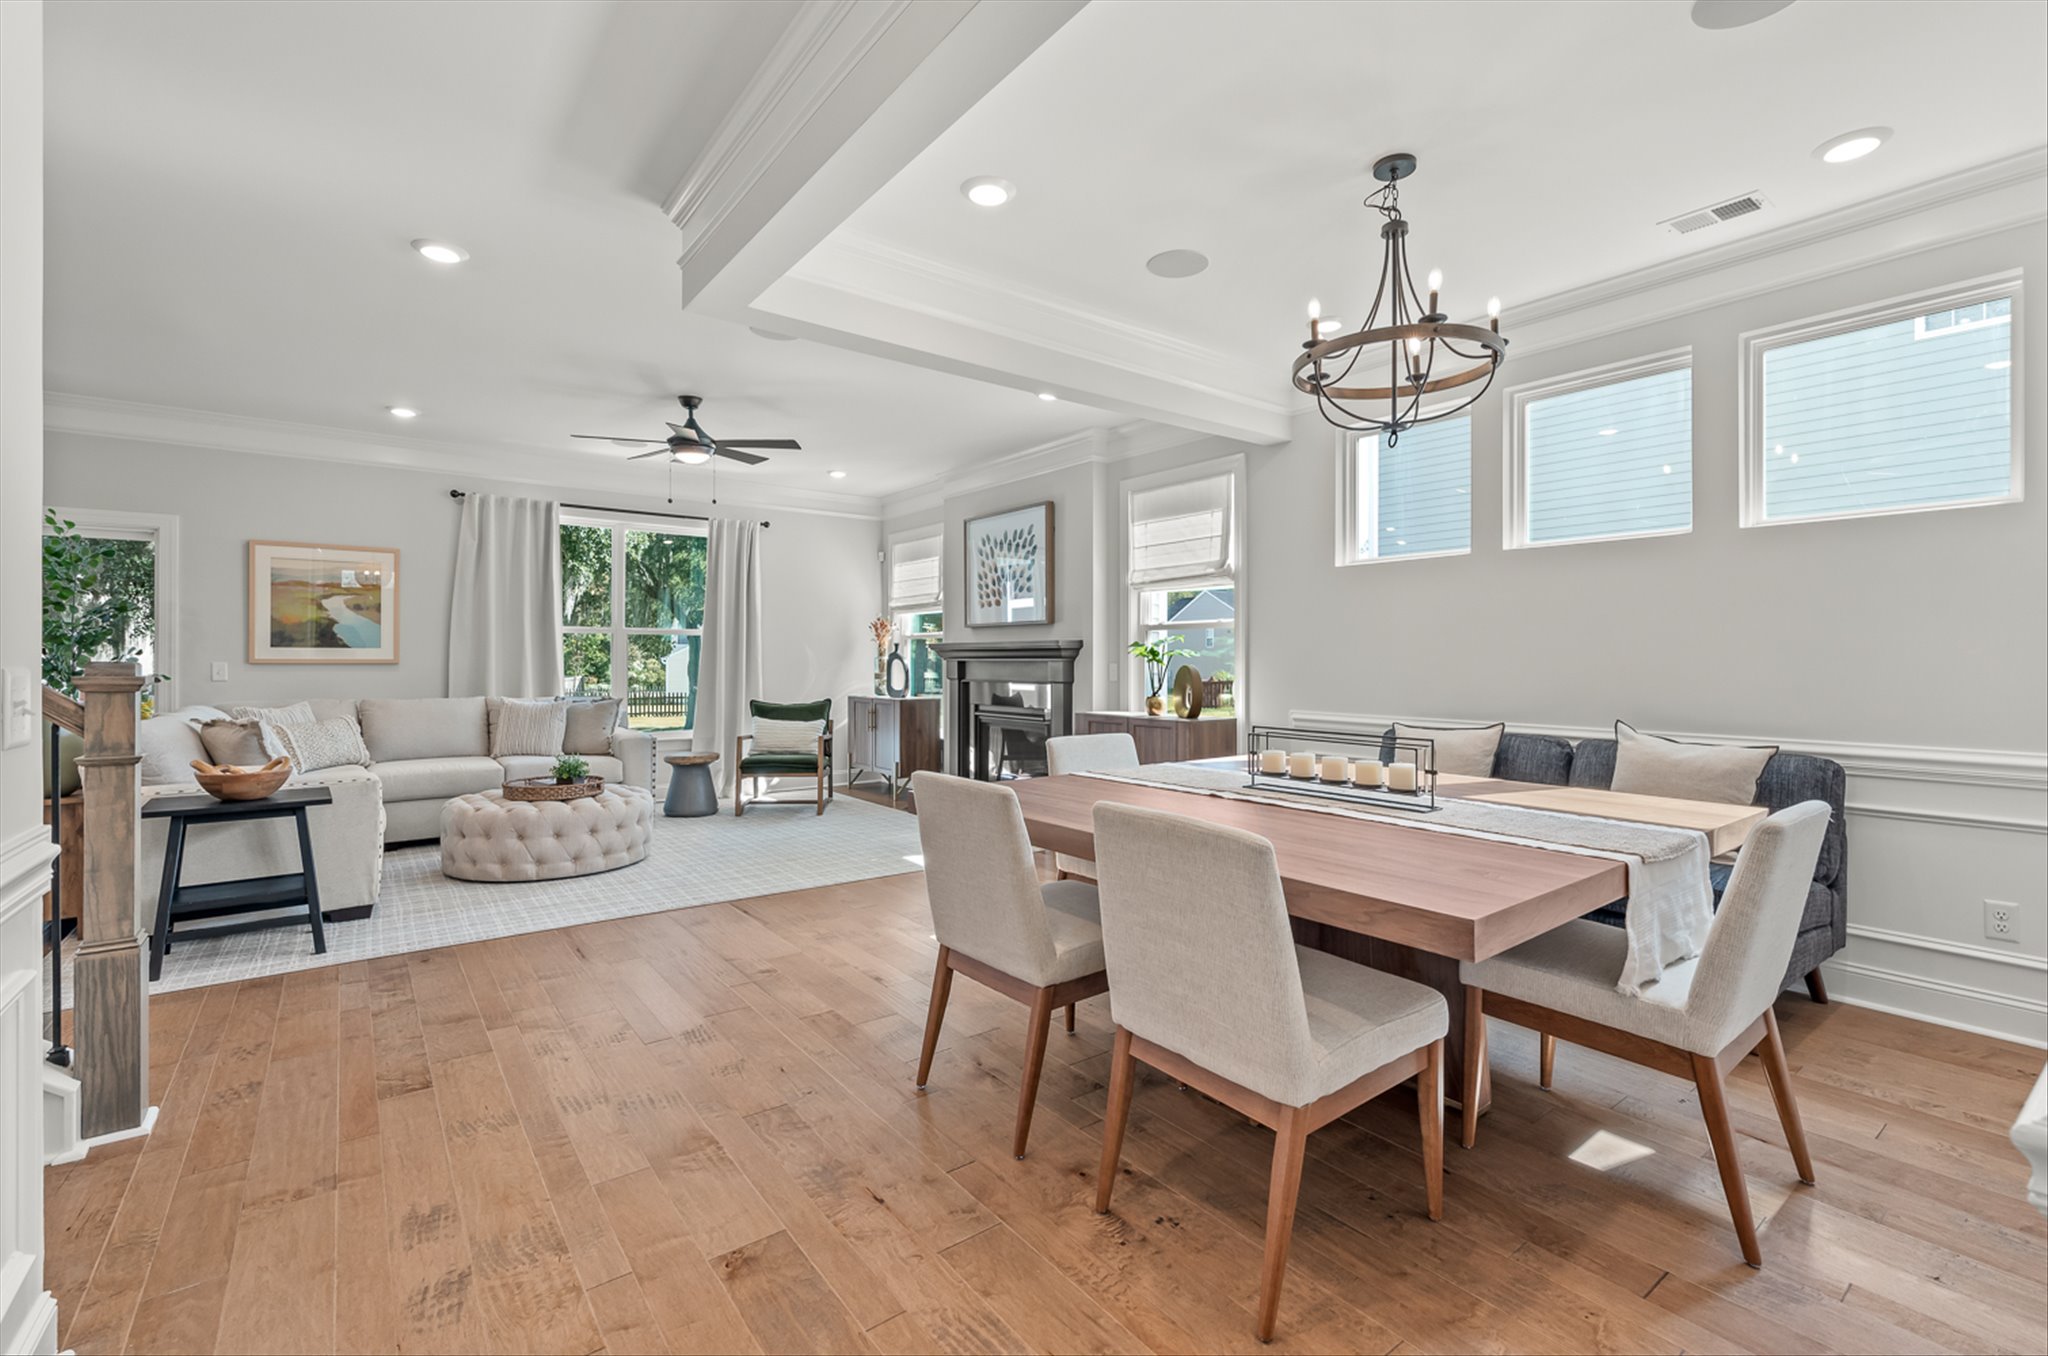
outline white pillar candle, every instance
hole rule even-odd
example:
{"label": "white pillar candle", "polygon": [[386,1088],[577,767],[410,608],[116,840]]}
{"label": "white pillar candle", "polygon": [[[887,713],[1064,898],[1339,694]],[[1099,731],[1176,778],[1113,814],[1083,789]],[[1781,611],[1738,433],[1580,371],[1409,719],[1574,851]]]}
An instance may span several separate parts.
{"label": "white pillar candle", "polygon": [[1259,770],[1262,774],[1273,775],[1283,775],[1287,769],[1288,754],[1285,750],[1265,749],[1259,753]]}
{"label": "white pillar candle", "polygon": [[1417,768],[1413,762],[1395,762],[1386,767],[1387,786],[1391,791],[1412,792],[1417,789]]}
{"label": "white pillar candle", "polygon": [[1317,765],[1317,755],[1313,752],[1299,751],[1288,753],[1288,774],[1292,777],[1302,779],[1311,779],[1315,776]]}
{"label": "white pillar candle", "polygon": [[1351,771],[1353,784],[1359,787],[1371,789],[1378,789],[1383,785],[1384,771],[1383,765],[1376,760],[1354,762]]}
{"label": "white pillar candle", "polygon": [[1347,758],[1332,755],[1324,757],[1321,761],[1321,780],[1328,784],[1343,784],[1349,779],[1350,767]]}

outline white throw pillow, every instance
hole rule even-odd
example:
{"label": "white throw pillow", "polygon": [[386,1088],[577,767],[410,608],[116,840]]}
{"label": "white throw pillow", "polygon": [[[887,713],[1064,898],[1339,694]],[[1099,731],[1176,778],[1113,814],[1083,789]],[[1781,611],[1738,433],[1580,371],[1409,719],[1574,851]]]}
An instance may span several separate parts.
{"label": "white throw pillow", "polygon": [[492,732],[491,756],[495,758],[526,755],[560,756],[563,752],[568,706],[562,701],[550,699],[504,699],[501,704]]}
{"label": "white throw pillow", "polygon": [[300,774],[336,766],[369,766],[371,759],[356,723],[343,718],[334,718],[306,724],[268,726],[270,734],[280,742],[283,754],[290,759],[295,773]]}
{"label": "white throw pillow", "polygon": [[1614,791],[1738,805],[1753,805],[1762,770],[1778,750],[1777,746],[1733,746],[1690,743],[1642,733],[1620,720],[1615,725],[1617,751],[1611,787]]}
{"label": "white throw pillow", "polygon": [[245,705],[226,708],[229,719],[279,725],[308,725],[314,723],[318,718],[309,703],[302,701],[281,707],[265,707]]}
{"label": "white throw pillow", "polygon": [[[1491,778],[1504,723],[1475,727],[1451,727],[1412,725],[1397,722],[1393,728],[1397,740],[1428,740],[1432,743],[1437,773]],[[1411,761],[1411,755],[1397,750],[1395,761]]]}
{"label": "white throw pillow", "polygon": [[816,756],[818,749],[818,741],[824,730],[824,722],[817,720],[781,720],[769,718],[757,718],[750,754],[791,754]]}

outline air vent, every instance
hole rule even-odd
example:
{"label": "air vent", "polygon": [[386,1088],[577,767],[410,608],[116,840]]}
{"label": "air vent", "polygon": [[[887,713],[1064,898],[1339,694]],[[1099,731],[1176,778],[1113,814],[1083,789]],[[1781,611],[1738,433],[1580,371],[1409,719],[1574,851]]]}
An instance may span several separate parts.
{"label": "air vent", "polygon": [[1659,224],[1676,234],[1690,234],[1726,222],[1758,213],[1768,207],[1768,201],[1759,193],[1748,193],[1665,220]]}

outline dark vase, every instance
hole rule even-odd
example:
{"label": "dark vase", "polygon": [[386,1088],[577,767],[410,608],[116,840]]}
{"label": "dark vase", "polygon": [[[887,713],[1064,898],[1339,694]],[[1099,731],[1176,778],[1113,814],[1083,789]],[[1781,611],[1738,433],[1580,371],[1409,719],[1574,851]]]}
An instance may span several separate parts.
{"label": "dark vase", "polygon": [[907,663],[903,657],[898,646],[892,644],[888,657],[886,667],[886,695],[899,698],[907,695],[909,684],[909,671]]}

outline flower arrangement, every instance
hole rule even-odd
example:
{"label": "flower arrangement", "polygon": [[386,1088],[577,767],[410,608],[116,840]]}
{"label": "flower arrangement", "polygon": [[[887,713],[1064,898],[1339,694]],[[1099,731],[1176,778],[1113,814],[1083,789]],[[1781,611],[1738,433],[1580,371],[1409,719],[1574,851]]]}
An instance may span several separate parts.
{"label": "flower arrangement", "polygon": [[888,617],[877,617],[870,622],[868,628],[874,640],[878,657],[885,655],[894,630],[893,624]]}

